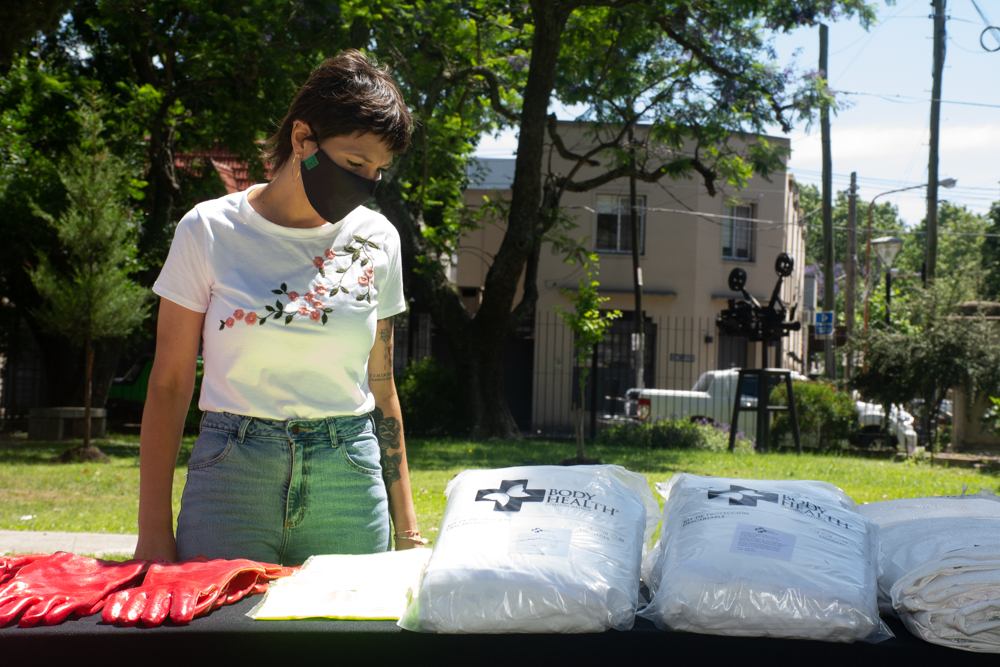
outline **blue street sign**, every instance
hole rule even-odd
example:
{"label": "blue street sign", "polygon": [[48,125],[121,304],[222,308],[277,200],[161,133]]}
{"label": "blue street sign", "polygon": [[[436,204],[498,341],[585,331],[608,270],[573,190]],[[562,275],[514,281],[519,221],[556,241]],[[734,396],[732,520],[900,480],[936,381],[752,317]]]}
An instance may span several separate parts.
{"label": "blue street sign", "polygon": [[819,311],[815,313],[815,338],[828,338],[833,336],[834,332],[834,313],[831,311]]}

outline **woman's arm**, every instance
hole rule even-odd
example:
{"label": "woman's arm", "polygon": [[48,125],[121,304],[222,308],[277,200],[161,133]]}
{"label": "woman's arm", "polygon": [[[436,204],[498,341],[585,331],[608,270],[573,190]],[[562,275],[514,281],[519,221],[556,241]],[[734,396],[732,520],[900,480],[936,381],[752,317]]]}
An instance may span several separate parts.
{"label": "woman's arm", "polygon": [[159,308],[155,360],[150,374],[140,436],[140,491],[138,525],[138,541],[135,557],[144,559],[161,558],[171,561],[178,560],[173,529],[172,496],[173,476],[186,417],[194,388],[197,357],[205,314],[192,311],[166,299],[161,299]]}
{"label": "woman's arm", "polygon": [[[373,414],[381,455],[383,478],[389,497],[389,510],[395,536],[406,535],[408,530],[413,537],[419,537],[419,531],[413,506],[403,433],[401,412],[393,378],[393,325],[391,319],[382,319],[377,322],[376,340],[371,352],[368,365],[368,382],[376,403]],[[421,545],[417,540],[395,537],[396,550],[410,549]]]}

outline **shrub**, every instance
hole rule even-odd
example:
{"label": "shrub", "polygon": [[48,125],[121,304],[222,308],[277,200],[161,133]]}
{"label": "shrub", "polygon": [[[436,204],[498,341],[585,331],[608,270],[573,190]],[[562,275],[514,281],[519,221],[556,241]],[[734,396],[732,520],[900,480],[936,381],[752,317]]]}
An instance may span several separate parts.
{"label": "shrub", "polygon": [[415,435],[464,435],[468,429],[466,416],[462,405],[457,377],[453,371],[441,365],[430,357],[408,364],[397,383],[397,393],[401,408],[405,433]]}
{"label": "shrub", "polygon": [[[706,421],[694,422],[684,419],[668,419],[650,423],[632,422],[621,422],[602,431],[597,438],[601,445],[639,447],[651,449],[686,448],[703,449],[713,451],[727,451],[729,442],[729,425],[715,425]],[[743,451],[752,450],[753,444],[740,433],[737,440],[737,449]]]}
{"label": "shrub", "polygon": [[[857,414],[854,400],[847,394],[836,390],[833,386],[818,382],[797,381],[793,384],[800,434],[813,434],[819,447],[828,448],[838,445],[839,441],[853,438],[858,429]],[[784,437],[791,438],[791,426],[790,415],[786,412],[780,414],[775,420],[771,430],[772,441],[777,443]],[[771,405],[788,405],[786,385],[782,384],[772,391],[770,401]]]}

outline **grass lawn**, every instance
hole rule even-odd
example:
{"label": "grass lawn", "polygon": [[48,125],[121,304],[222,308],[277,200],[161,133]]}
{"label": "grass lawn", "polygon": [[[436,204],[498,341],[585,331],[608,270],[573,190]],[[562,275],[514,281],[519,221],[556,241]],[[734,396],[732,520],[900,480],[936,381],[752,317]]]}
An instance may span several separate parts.
{"label": "grass lawn", "polygon": [[[109,464],[61,464],[48,461],[63,451],[69,443],[40,443],[17,440],[0,440],[0,529],[116,533],[135,533],[139,475],[137,436],[120,436],[96,442],[111,459]],[[758,479],[818,479],[840,486],[859,503],[906,497],[958,494],[966,484],[973,493],[983,487],[1000,492],[1000,478],[973,469],[932,467],[926,463],[880,461],[818,454],[795,455],[790,453],[730,455],[694,450],[651,450],[588,445],[587,455],[647,475],[651,486],[678,472]],[[575,455],[575,447],[569,442],[529,441],[518,443],[415,439],[407,441],[415,506],[423,534],[433,542],[445,505],[443,492],[449,480],[464,469],[503,467],[530,464],[552,464]],[[187,460],[194,442],[194,437],[184,439],[174,481],[174,513],[178,512]]]}

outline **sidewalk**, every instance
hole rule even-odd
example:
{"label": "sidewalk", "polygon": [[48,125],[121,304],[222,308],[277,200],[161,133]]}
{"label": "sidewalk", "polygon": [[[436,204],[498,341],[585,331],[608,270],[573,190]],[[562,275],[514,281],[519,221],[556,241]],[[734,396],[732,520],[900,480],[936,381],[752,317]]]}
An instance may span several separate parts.
{"label": "sidewalk", "polygon": [[51,553],[58,551],[64,551],[80,555],[104,556],[115,555],[131,555],[135,550],[137,542],[137,535],[85,533],[0,530],[0,555],[10,554]]}

